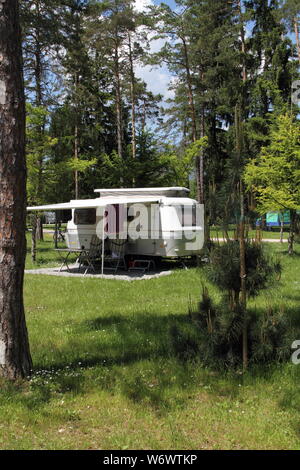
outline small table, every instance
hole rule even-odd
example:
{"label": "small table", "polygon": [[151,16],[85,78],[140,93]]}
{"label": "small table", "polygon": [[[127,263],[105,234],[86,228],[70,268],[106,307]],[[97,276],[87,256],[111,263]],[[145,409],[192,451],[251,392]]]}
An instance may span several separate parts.
{"label": "small table", "polygon": [[[88,259],[88,250],[84,249],[73,249],[64,248],[60,249],[55,249],[55,251],[59,253],[59,255],[63,262],[61,266],[59,271],[61,272],[63,267],[66,266],[68,272],[71,272],[68,263],[68,259],[71,254],[76,253],[80,256],[80,255],[84,254]],[[62,255],[62,253],[67,253],[66,257]],[[86,275],[86,273],[90,266],[88,266],[85,272]]]}

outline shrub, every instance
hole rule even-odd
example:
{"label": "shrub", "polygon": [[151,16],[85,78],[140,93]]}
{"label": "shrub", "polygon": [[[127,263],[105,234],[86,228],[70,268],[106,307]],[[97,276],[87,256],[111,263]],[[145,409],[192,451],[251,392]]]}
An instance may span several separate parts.
{"label": "shrub", "polygon": [[[218,245],[214,247],[211,253],[210,262],[206,270],[208,279],[215,284],[221,289],[226,291],[237,300],[238,298],[241,286],[240,269],[240,253],[239,242],[235,241],[230,241],[222,245]],[[247,292],[249,296],[254,296],[258,294],[259,290],[264,289],[268,284],[272,280],[281,273],[281,267],[279,263],[273,260],[266,255],[261,244],[254,242],[247,241],[245,246],[246,258],[246,272],[247,270],[246,286]]]}
{"label": "shrub", "polygon": [[[197,347],[194,339],[191,343],[192,335],[177,331],[177,338],[180,344],[175,346],[177,355],[183,359],[187,359],[197,355],[206,365],[221,368],[239,368],[242,364],[242,340],[243,330],[242,313],[239,308],[231,309],[223,298],[219,305],[215,305],[209,295],[207,288],[203,286],[202,297],[197,309],[189,308],[189,315],[192,324],[197,332]],[[282,361],[288,358],[290,354],[290,345],[293,339],[289,338],[290,326],[287,318],[282,310],[274,311],[270,308],[263,315],[256,311],[248,311],[248,350],[250,363],[269,363],[275,361]],[[173,344],[175,339],[173,334]]]}
{"label": "shrub", "polygon": [[[198,339],[196,347],[195,340],[191,341],[191,336],[183,332],[176,331],[176,338],[173,331],[172,337],[177,355],[184,359],[190,357],[193,353],[199,356],[205,364],[221,367],[240,367],[242,360],[243,319],[244,315],[239,299],[241,286],[240,271],[239,248],[238,242],[232,241],[223,245],[215,246],[211,253],[210,262],[206,270],[208,279],[217,285],[224,293],[219,304],[215,305],[209,294],[207,287],[202,286],[202,296],[197,308],[189,307],[189,316],[192,323],[196,328]],[[276,360],[282,360],[289,356],[290,339],[288,340],[289,325],[283,311],[274,311],[270,308],[262,315],[252,311],[247,311],[248,348],[249,362],[255,362],[264,363]],[[256,243],[246,242],[246,287],[248,296],[256,296],[261,289],[265,288],[281,274],[281,267],[279,263],[273,260],[266,255],[261,245]],[[177,336],[177,345],[175,341]]]}

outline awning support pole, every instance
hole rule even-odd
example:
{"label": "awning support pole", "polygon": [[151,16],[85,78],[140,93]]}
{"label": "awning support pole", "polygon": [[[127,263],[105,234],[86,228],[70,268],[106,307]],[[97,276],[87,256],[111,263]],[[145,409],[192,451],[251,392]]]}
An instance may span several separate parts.
{"label": "awning support pole", "polygon": [[104,248],[105,238],[105,215],[104,217],[105,211],[105,207],[103,207],[103,218],[102,237],[102,251],[101,264],[102,262],[101,268],[101,272],[103,276],[104,273],[104,256],[105,252]]}

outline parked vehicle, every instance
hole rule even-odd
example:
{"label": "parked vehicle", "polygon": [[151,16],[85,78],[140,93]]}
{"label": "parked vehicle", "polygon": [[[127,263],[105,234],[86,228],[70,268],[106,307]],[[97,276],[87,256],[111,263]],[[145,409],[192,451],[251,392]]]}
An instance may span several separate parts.
{"label": "parked vehicle", "polygon": [[50,211],[72,210],[72,216],[67,225],[66,241],[69,248],[88,249],[92,238],[95,234],[102,240],[108,239],[114,241],[123,240],[126,245],[125,251],[127,255],[154,257],[183,257],[198,254],[204,245],[204,206],[189,197],[189,190],[181,187],[170,187],[166,188],[112,189],[104,189],[94,190],[100,197],[84,200],[73,200],[68,203],[31,207],[27,210]]}

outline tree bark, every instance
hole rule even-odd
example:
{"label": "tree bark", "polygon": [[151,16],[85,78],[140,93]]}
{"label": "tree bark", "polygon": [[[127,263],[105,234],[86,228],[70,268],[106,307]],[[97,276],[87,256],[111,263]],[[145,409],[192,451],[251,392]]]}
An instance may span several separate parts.
{"label": "tree bark", "polygon": [[43,216],[41,215],[39,215],[37,219],[36,234],[36,239],[39,241],[44,241],[43,232]]}
{"label": "tree bark", "polygon": [[280,230],[280,243],[283,243],[284,227],[284,213],[281,213],[281,217]]}
{"label": "tree bark", "polygon": [[25,319],[23,299],[23,285],[26,245],[25,232],[26,210],[26,174],[25,151],[25,107],[24,88],[22,72],[21,36],[19,22],[19,6],[17,0],[2,0],[0,4],[0,116],[1,120],[0,135],[0,172],[1,176],[0,197],[0,343],[0,375],[10,379],[24,378],[30,374],[32,366]]}
{"label": "tree bark", "polygon": [[120,70],[119,57],[119,53],[118,46],[116,46],[115,49],[114,61],[115,65],[115,81],[116,103],[117,126],[117,141],[118,153],[120,160],[123,156],[123,152],[122,143],[123,142],[122,135],[122,110],[121,89]]}
{"label": "tree bark", "polygon": [[129,32],[128,35],[128,41],[129,53],[130,75],[130,84],[131,106],[131,110],[132,132],[132,156],[134,160],[136,157],[136,114],[135,109],[136,105],[135,82],[134,66],[133,59],[132,47],[131,40],[131,36]]}
{"label": "tree bark", "polygon": [[[241,281],[240,290],[240,302],[243,318],[242,348],[243,364],[243,370],[245,371],[248,367],[248,326],[247,303],[247,296],[246,279],[247,275],[246,262],[245,226],[245,212],[244,191],[242,178],[240,178],[240,219],[239,234],[240,256],[240,277]],[[242,9],[241,0],[238,3],[241,26],[241,39],[242,61],[242,80],[243,84],[242,103],[243,110],[245,105],[245,87],[247,80],[247,74],[245,58],[246,49],[244,24],[242,16]],[[236,113],[236,135],[237,151],[240,163],[242,164],[243,136],[242,134],[240,108],[241,107],[237,106]]]}
{"label": "tree bark", "polygon": [[[76,122],[75,126],[74,139],[74,158],[75,162],[78,162],[79,154],[79,141],[78,126]],[[79,178],[78,171],[76,168],[74,171],[75,195],[75,199],[78,200],[79,198]],[[77,116],[76,114],[76,118],[77,120]]]}
{"label": "tree bark", "polygon": [[[79,113],[78,92],[79,80],[78,73],[75,73],[74,81],[75,93],[75,117],[74,138],[74,158],[75,164],[77,164],[79,157],[79,134],[78,117]],[[75,189],[74,191],[76,200],[79,199],[79,174],[77,169],[75,169],[74,172],[74,181]]]}
{"label": "tree bark", "polygon": [[195,142],[197,138],[196,111],[195,113],[194,97],[193,93],[191,76],[189,58],[188,54],[188,50],[185,38],[183,36],[181,39],[183,44],[184,56],[185,65],[187,81],[188,95],[189,104],[192,122],[192,134],[193,142]]}
{"label": "tree bark", "polygon": [[31,217],[31,225],[32,229],[31,236],[31,254],[32,262],[35,263],[36,261],[36,254],[37,250],[36,246],[37,236],[36,234],[37,230],[37,216],[34,212]]}
{"label": "tree bark", "polygon": [[288,241],[288,253],[289,255],[293,255],[294,253],[294,248],[295,230],[296,212],[295,210],[291,210],[290,213],[290,231]]}
{"label": "tree bark", "polygon": [[297,50],[298,54],[299,64],[300,62],[300,43],[299,30],[298,19],[296,16],[294,19],[294,27],[296,39]]}
{"label": "tree bark", "polygon": [[[39,22],[42,18],[40,7],[40,1],[38,0],[35,3],[36,13],[38,18],[35,33],[34,55],[35,61],[34,69],[35,85],[35,104],[38,108],[43,106],[42,79],[42,57],[41,36],[39,28]],[[35,219],[36,223],[34,229],[32,232],[32,257],[33,261],[36,261],[36,244],[37,240],[42,241],[43,239],[43,231],[42,216],[38,214]],[[44,155],[40,152],[37,163],[38,167],[38,184],[36,190],[36,201],[40,199],[43,192],[43,177]],[[45,124],[43,123],[38,129],[39,134],[42,136],[45,131]]]}

